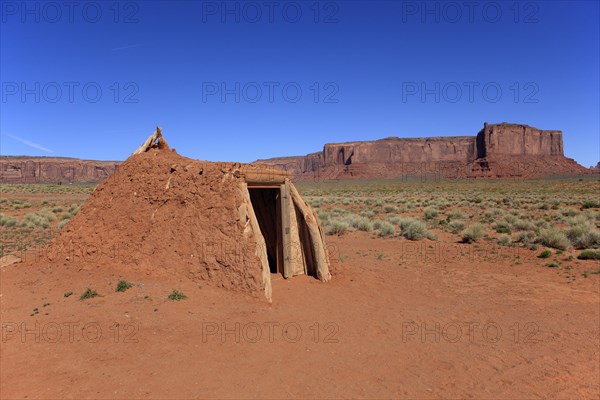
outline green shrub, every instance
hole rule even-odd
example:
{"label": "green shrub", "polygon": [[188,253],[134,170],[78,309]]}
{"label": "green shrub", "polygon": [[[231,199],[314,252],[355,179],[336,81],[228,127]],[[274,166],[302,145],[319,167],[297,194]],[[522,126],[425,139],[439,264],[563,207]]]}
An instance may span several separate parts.
{"label": "green shrub", "polygon": [[478,223],[470,226],[463,230],[462,235],[463,242],[468,243],[472,243],[477,241],[483,237],[486,231],[486,229],[484,225]]}
{"label": "green shrub", "polygon": [[544,259],[549,257],[553,254],[552,253],[550,250],[546,249],[547,250],[542,251],[538,257]]}
{"label": "green shrub", "polygon": [[540,243],[548,247],[564,250],[568,249],[571,243],[564,233],[557,229],[553,228],[547,229],[541,229],[539,233]]}
{"label": "green shrub", "polygon": [[124,292],[133,286],[131,283],[125,280],[120,280],[117,285],[116,290],[116,292]]}
{"label": "green shrub", "polygon": [[556,268],[560,266],[561,265],[559,261],[554,261],[547,265],[550,268]]}
{"label": "green shrub", "polygon": [[493,227],[497,233],[503,233],[510,234],[512,231],[510,226],[508,222],[500,221],[493,225]]}
{"label": "green shrub", "polygon": [[174,288],[170,295],[169,293],[167,298],[170,300],[175,301],[184,300],[182,299],[187,299],[187,296],[180,291],[175,289]]}
{"label": "green shrub", "polygon": [[67,298],[74,294],[74,292],[70,291],[69,292],[65,292],[63,296],[66,298]]}
{"label": "green shrub", "polygon": [[581,252],[577,258],[583,260],[600,260],[600,250],[585,250]]}
{"label": "green shrub", "polygon": [[596,208],[600,208],[600,202],[596,201],[587,200],[582,203],[582,207],[583,209]]}
{"label": "green shrub", "polygon": [[85,292],[80,296],[80,300],[83,300],[96,297],[98,296],[98,293],[90,288],[87,288]]}

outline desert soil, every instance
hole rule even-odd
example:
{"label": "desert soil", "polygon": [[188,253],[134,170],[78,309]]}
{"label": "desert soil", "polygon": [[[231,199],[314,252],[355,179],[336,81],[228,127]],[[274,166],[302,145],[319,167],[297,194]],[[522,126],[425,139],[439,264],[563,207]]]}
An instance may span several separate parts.
{"label": "desert soil", "polygon": [[[354,232],[327,238],[336,252],[337,274],[329,284],[307,277],[275,280],[273,304],[246,294],[196,284],[191,281],[128,275],[128,270],[76,269],[43,265],[13,264],[0,268],[2,330],[0,384],[2,398],[459,398],[599,398],[600,274],[573,282],[523,254],[515,266],[515,253],[479,255],[473,245],[459,245],[462,253],[446,251],[434,242],[415,242],[426,247],[419,249],[395,238],[375,238],[365,232]],[[123,277],[134,283],[134,287],[123,293],[115,293],[116,282]],[[94,287],[101,296],[81,302],[78,295],[87,287]],[[170,302],[166,297],[176,287],[189,298]],[[580,268],[597,269],[598,261],[582,261]],[[77,294],[63,297],[71,289]]]}

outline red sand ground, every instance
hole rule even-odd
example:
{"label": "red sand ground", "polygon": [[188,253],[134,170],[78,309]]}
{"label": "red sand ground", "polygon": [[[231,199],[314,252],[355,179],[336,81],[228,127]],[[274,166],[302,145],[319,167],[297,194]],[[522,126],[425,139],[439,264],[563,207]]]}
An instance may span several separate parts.
{"label": "red sand ground", "polygon": [[[2,326],[0,392],[2,398],[372,398],[600,398],[599,331],[600,322],[599,275],[579,276],[572,284],[554,270],[522,255],[522,265],[514,265],[514,258],[458,256],[435,260],[436,248],[423,251],[415,253],[402,239],[376,239],[359,232],[327,239],[337,247],[341,261],[333,280],[325,285],[310,277],[276,280],[273,285],[273,304],[240,292],[203,286],[183,276],[160,276],[137,269],[47,267],[42,263],[21,263],[0,268],[0,298]],[[174,287],[182,290],[190,298],[175,303],[165,299]],[[78,297],[88,285],[104,296],[81,302]],[[119,278],[131,280],[136,286],[124,293],[114,292]],[[596,261],[583,261],[578,269],[597,270]],[[35,331],[22,337],[19,327]],[[72,290],[77,294],[64,299],[63,293]],[[31,317],[32,310],[37,307],[40,313]],[[462,249],[472,251],[474,247],[466,244]],[[422,259],[406,258],[414,253]]]}

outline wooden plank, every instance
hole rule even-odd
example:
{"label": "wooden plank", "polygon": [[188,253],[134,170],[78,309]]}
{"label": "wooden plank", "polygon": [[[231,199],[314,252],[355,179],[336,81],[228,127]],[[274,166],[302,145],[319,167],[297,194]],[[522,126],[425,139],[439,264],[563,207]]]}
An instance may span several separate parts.
{"label": "wooden plank", "polygon": [[248,182],[248,188],[251,189],[277,189],[281,186],[279,185],[281,184],[277,183],[266,185],[258,183],[254,183]]}
{"label": "wooden plank", "polygon": [[297,206],[303,217],[309,232],[312,249],[313,249],[316,266],[317,278],[324,282],[331,280],[331,275],[329,271],[329,261],[323,235],[319,227],[316,219],[309,205],[304,202],[294,185],[290,183],[290,192],[295,205]]}
{"label": "wooden plank", "polygon": [[147,151],[161,135],[162,131],[160,127],[157,127],[154,133],[148,137],[144,143],[135,151],[134,150],[133,154],[139,154]]}
{"label": "wooden plank", "polygon": [[285,181],[286,177],[283,175],[271,176],[267,176],[263,174],[259,173],[250,173],[244,175],[244,180],[249,183],[260,183],[264,184],[273,183],[273,187],[277,187],[277,185],[282,183]]}
{"label": "wooden plank", "polygon": [[282,221],[281,191],[278,189],[276,200],[276,214],[275,218],[276,232],[276,248],[277,268],[277,272],[283,275],[284,273],[284,263],[283,244]]}
{"label": "wooden plank", "polygon": [[[293,276],[305,274],[308,274],[308,263],[312,263],[312,257],[306,258],[305,254],[311,247],[304,247],[310,242],[302,237],[307,237],[302,230],[301,233],[296,212],[296,208],[294,205],[290,194],[288,201],[290,224],[290,249],[289,256],[290,254],[291,275]],[[288,194],[289,192],[289,182],[288,184]]]}
{"label": "wooden plank", "polygon": [[282,237],[283,253],[283,275],[286,279],[292,276],[291,254],[290,225],[290,205],[289,182],[287,179],[286,182],[280,186],[281,212]]}
{"label": "wooden plank", "polygon": [[253,208],[249,192],[246,184],[242,182],[241,187],[243,200],[246,205],[246,209],[252,232],[254,234],[254,238],[256,242],[256,251],[255,253],[258,258],[261,265],[264,288],[264,293],[269,302],[271,302],[272,296],[272,289],[269,264],[268,262],[267,249],[265,240],[261,232],[257,218]]}

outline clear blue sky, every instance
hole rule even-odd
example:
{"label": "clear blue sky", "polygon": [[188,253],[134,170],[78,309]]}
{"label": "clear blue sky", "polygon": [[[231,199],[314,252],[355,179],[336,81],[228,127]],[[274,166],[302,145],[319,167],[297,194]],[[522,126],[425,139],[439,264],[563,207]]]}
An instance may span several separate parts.
{"label": "clear blue sky", "polygon": [[140,1],[111,1],[83,1],[68,7],[67,2],[1,1],[0,59],[2,90],[0,131],[1,155],[54,155],[122,161],[160,124],[168,141],[181,154],[197,159],[249,161],[267,157],[304,154],[321,150],[323,143],[375,139],[391,136],[410,137],[476,134],[485,121],[525,123],[543,129],[558,129],[564,131],[565,154],[587,167],[600,161],[599,1],[475,1],[471,2],[353,1],[274,1],[270,2]]}

